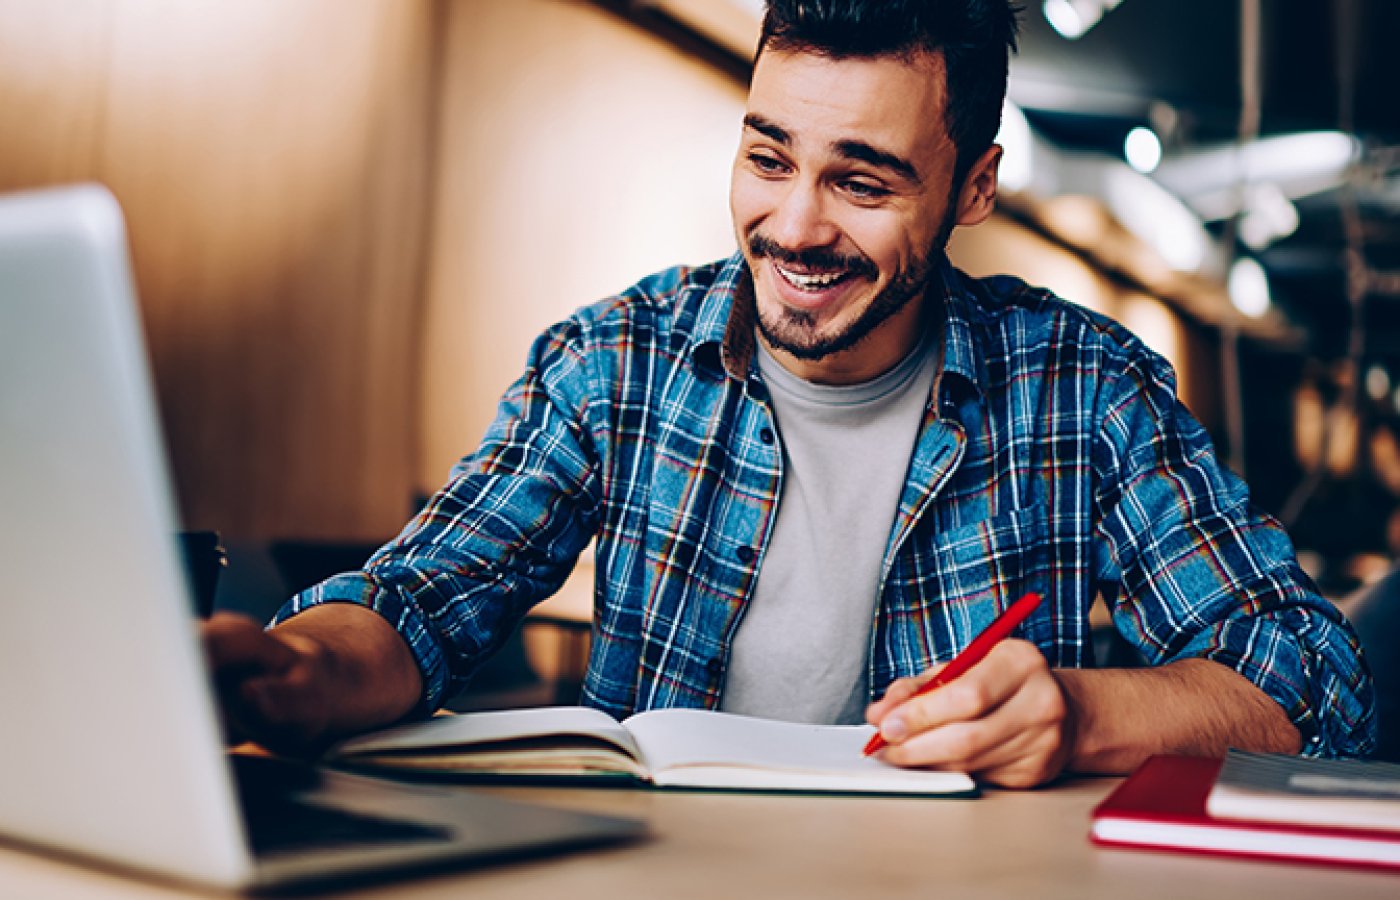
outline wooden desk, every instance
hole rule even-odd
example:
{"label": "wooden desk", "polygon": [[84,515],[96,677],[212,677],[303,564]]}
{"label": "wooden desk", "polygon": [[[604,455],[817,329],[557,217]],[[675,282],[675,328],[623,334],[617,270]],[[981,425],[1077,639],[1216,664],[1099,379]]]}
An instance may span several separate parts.
{"label": "wooden desk", "polygon": [[[956,898],[1087,898],[1272,900],[1395,897],[1400,890],[1400,876],[1360,871],[1095,848],[1086,839],[1089,810],[1117,780],[1087,779],[1039,792],[989,792],[981,800],[949,800],[779,796],[540,788],[491,789],[493,793],[585,810],[642,816],[652,823],[652,836],[641,843],[390,883],[345,893],[359,900],[371,898],[568,898],[572,900],[649,898],[782,897],[821,898],[943,897]],[[160,898],[200,895],[195,891],[108,874],[0,845],[0,895],[33,900]]]}

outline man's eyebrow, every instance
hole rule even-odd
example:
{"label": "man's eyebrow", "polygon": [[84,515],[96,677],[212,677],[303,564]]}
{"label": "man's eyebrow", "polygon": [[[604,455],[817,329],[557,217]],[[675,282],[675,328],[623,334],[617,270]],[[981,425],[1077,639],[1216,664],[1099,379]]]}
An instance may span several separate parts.
{"label": "man's eyebrow", "polygon": [[914,165],[904,158],[861,141],[853,140],[837,141],[834,146],[837,153],[843,157],[860,161],[876,167],[890,170],[907,180],[921,185],[922,179]]}
{"label": "man's eyebrow", "polygon": [[762,116],[755,113],[749,113],[744,118],[743,122],[745,126],[752,129],[781,144],[786,145],[791,143],[790,135],[786,130]]}
{"label": "man's eyebrow", "polygon": [[[832,147],[840,157],[861,161],[878,168],[886,169],[915,184],[922,184],[922,178],[913,164],[904,158],[890,152],[879,149],[863,141],[850,139],[835,142]],[[749,113],[743,119],[745,127],[752,129],[781,145],[787,146],[791,144],[791,136],[787,130],[757,113]]]}

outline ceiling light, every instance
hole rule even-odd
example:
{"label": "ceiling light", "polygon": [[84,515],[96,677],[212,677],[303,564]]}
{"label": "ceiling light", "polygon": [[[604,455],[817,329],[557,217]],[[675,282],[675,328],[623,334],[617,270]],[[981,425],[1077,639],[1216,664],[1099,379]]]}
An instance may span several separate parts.
{"label": "ceiling light", "polygon": [[1088,28],[1079,12],[1069,0],[1045,0],[1043,7],[1043,12],[1046,19],[1055,30],[1064,37],[1071,40],[1076,39],[1086,33]]}
{"label": "ceiling light", "polygon": [[1117,7],[1124,0],[1044,0],[1042,7],[1043,13],[1047,21],[1059,34],[1067,39],[1074,40],[1080,38],[1096,25],[1103,16]]}
{"label": "ceiling light", "polygon": [[1163,159],[1153,178],[1182,198],[1206,221],[1219,221],[1243,213],[1248,197],[1239,186],[1273,183],[1286,199],[1294,200],[1340,187],[1353,167],[1361,158],[1361,144],[1355,137],[1334,130],[1285,134],[1261,138],[1242,145],[1232,144],[1178,151]]}
{"label": "ceiling light", "polygon": [[1241,241],[1253,250],[1260,251],[1296,232],[1300,224],[1300,216],[1296,206],[1290,201],[1279,186],[1270,181],[1246,186],[1243,191],[1242,209],[1238,224],[1238,233]]}
{"label": "ceiling light", "polygon": [[1157,168],[1162,158],[1162,144],[1153,129],[1139,126],[1132,129],[1127,135],[1124,142],[1124,152],[1126,160],[1134,169],[1148,175]]}
{"label": "ceiling light", "polygon": [[1365,379],[1366,393],[1375,401],[1384,401],[1390,393],[1392,387],[1389,373],[1385,367],[1377,364],[1370,367],[1367,371]]}
{"label": "ceiling light", "polygon": [[[1047,154],[1041,174],[1041,160],[1037,159],[1036,192],[1042,196],[1053,197],[1056,206],[1074,197],[1097,198],[1090,206],[1098,204],[1124,229],[1153,251],[1159,269],[1190,273],[1204,273],[1213,262],[1214,242],[1201,220],[1183,203],[1163,187],[1116,157],[1092,154]],[[1096,233],[1070,239],[1081,246],[1091,247],[1104,238],[1104,226],[1100,224]],[[1224,265],[1220,264],[1213,270],[1223,277]]]}
{"label": "ceiling light", "polygon": [[1264,315],[1272,304],[1270,289],[1266,273],[1258,261],[1250,257],[1240,257],[1231,267],[1228,279],[1228,290],[1232,303],[1241,313],[1252,318],[1258,318]]}
{"label": "ceiling light", "polygon": [[1180,201],[1150,179],[1115,160],[1114,168],[1104,168],[1099,194],[1122,225],[1153,249],[1172,269],[1182,272],[1198,272],[1207,261],[1210,239],[1199,219]]}

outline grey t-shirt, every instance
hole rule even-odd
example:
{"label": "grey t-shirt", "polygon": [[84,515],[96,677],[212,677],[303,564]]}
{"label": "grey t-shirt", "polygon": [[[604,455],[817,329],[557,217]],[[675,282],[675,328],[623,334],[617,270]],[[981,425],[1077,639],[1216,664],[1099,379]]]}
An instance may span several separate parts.
{"label": "grey t-shirt", "polygon": [[937,370],[935,341],[926,339],[895,368],[867,383],[836,386],[812,384],[790,373],[757,342],[758,364],[770,393],[781,436],[785,465],[776,523],[749,606],[734,639],[719,707],[724,711],[808,723],[859,724],[869,699],[868,660],[883,558],[917,434]]}

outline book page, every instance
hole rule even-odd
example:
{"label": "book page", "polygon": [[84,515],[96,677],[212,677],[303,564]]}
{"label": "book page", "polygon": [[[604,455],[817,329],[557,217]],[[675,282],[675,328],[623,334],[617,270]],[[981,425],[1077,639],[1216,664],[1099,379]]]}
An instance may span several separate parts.
{"label": "book page", "polygon": [[[620,776],[642,781],[650,781],[650,774],[641,763],[611,745],[587,744],[578,739],[571,743],[559,744],[556,739],[544,738],[492,742],[464,748],[452,747],[359,754],[340,758],[340,763],[354,769],[446,776],[498,776],[512,778],[567,776],[589,777]],[[536,745],[535,741],[551,741],[543,745]]]}
{"label": "book page", "polygon": [[567,746],[577,744],[569,738],[590,738],[616,748],[634,759],[641,759],[640,750],[627,729],[603,712],[583,707],[543,707],[536,708],[437,716],[426,721],[394,727],[347,740],[333,748],[328,755],[332,758],[351,759],[387,753],[430,752],[444,757],[447,751],[463,751],[475,747],[500,749],[514,742],[528,742],[534,750],[547,738],[560,737]]}
{"label": "book page", "polygon": [[632,732],[657,784],[747,789],[945,793],[975,792],[975,783],[963,773],[904,770],[864,756],[861,750],[875,731],[871,726],[825,726],[786,722],[692,709],[652,710],[629,718],[623,723]]}

